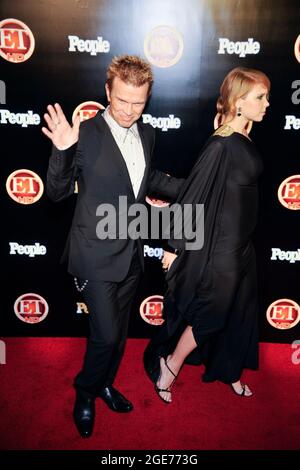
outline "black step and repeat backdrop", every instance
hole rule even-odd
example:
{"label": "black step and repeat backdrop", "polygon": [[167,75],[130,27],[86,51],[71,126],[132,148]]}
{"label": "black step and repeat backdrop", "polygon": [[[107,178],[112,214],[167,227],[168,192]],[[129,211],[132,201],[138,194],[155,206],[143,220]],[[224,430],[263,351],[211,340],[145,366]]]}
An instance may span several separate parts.
{"label": "black step and repeat backdrop", "polygon": [[[188,175],[201,147],[213,130],[218,90],[223,78],[230,69],[236,66],[247,66],[261,69],[270,76],[272,87],[270,99],[271,104],[264,122],[252,128],[251,135],[261,152],[265,167],[260,186],[260,215],[255,237],[258,260],[261,313],[261,340],[277,342],[292,342],[300,339],[300,293],[299,282],[300,248],[299,228],[300,190],[299,148],[300,118],[300,0],[12,0],[0,0],[0,54],[1,210],[1,263],[3,276],[1,295],[0,334],[4,336],[84,336],[87,331],[87,310],[64,266],[59,264],[76,201],[76,193],[66,202],[54,204],[45,196],[44,185],[51,145],[41,132],[43,116],[48,103],[60,102],[69,120],[79,112],[81,119],[88,119],[106,104],[104,89],[106,68],[113,56],[126,53],[140,55],[152,63],[155,76],[153,93],[141,119],[156,128],[157,140],[155,162],[157,168],[179,177]],[[146,270],[135,300],[130,327],[130,337],[150,337],[161,322],[161,311],[164,281],[160,260],[162,251],[159,240],[149,240],[145,247]],[[147,200],[147,204],[161,204],[154,200]]]}

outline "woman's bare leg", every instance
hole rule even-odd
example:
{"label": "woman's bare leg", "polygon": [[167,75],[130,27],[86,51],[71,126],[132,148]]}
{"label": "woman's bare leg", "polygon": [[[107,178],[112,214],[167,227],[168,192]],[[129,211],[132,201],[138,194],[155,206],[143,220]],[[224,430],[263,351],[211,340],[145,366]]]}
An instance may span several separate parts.
{"label": "woman's bare leg", "polygon": [[[160,360],[161,374],[156,384],[158,388],[163,389],[168,389],[174,380],[174,375],[169,371],[168,366],[176,376],[177,376],[182,365],[185,359],[197,346],[193,334],[191,326],[188,326],[184,331],[181,336],[173,353],[168,356],[166,360],[167,366],[163,357]],[[165,401],[171,401],[171,391],[165,392],[158,392]]]}
{"label": "woman's bare leg", "polygon": [[[166,358],[166,363],[164,358],[160,359],[161,374],[156,384],[159,389],[168,389],[174,380],[174,375],[169,371],[168,366],[173,373],[177,376],[186,357],[197,347],[192,330],[192,326],[188,326],[182,334],[173,353]],[[171,391],[164,392],[158,392],[164,400],[170,402],[172,402]],[[243,388],[240,380],[231,385],[238,394],[242,393]],[[245,383],[245,395],[249,396],[253,395],[250,389]]]}

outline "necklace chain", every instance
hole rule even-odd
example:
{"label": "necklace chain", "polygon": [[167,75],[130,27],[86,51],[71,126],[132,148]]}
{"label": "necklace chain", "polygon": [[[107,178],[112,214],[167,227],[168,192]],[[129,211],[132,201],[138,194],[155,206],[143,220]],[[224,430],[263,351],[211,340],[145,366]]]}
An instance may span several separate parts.
{"label": "necklace chain", "polygon": [[78,292],[82,292],[84,290],[88,283],[88,280],[84,280],[84,281],[81,287],[80,287],[78,283],[78,279],[75,277],[74,276],[74,280],[76,288]]}

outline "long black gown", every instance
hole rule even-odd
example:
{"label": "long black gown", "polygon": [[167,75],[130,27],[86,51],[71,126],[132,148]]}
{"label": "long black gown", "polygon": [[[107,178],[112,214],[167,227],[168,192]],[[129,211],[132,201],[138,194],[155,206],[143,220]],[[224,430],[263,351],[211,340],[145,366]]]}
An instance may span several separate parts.
{"label": "long black gown", "polygon": [[144,354],[144,363],[147,374],[153,382],[157,382],[159,371],[159,356],[165,356],[172,352],[181,334],[187,325],[191,325],[197,347],[185,361],[192,364],[205,363],[204,381],[220,380],[225,383],[233,383],[239,380],[244,368],[256,369],[258,365],[258,330],[257,319],[258,315],[255,254],[250,238],[256,224],[258,195],[257,186],[257,179],[262,170],[262,162],[253,142],[245,136],[225,125],[220,128],[209,139],[184,185],[176,202],[182,204],[204,204],[205,213],[204,244],[202,250],[190,251],[184,250],[185,240],[170,240],[169,244],[179,250],[179,255],[173,263],[166,277],[168,287],[164,300],[164,313],[165,321],[148,345]]}

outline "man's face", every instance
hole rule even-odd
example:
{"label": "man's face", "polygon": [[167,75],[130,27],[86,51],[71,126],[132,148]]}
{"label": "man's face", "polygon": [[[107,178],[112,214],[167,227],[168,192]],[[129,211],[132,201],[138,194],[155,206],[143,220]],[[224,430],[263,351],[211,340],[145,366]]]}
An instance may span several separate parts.
{"label": "man's face", "polygon": [[134,86],[126,83],[116,76],[113,80],[111,89],[109,89],[108,85],[105,86],[107,98],[110,103],[110,113],[115,121],[121,126],[127,128],[131,127],[133,123],[139,119],[143,111],[147,101],[149,85],[147,83],[139,87]]}

